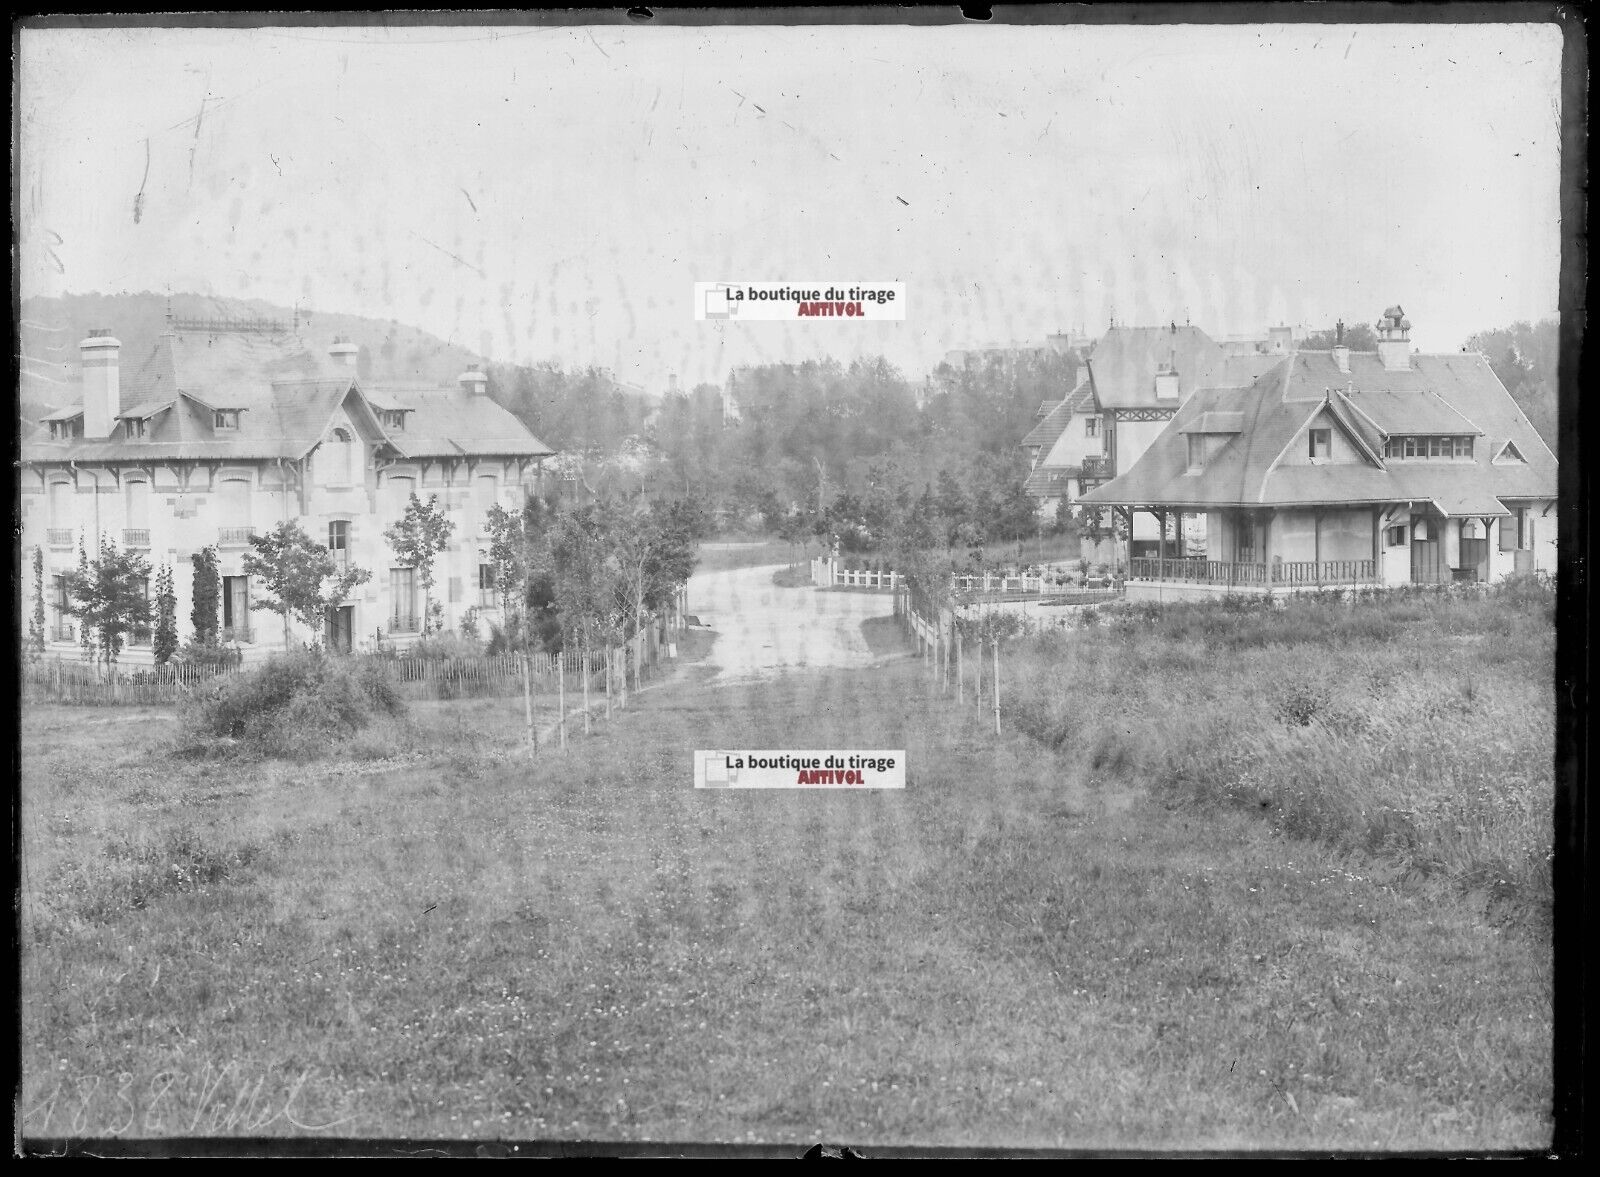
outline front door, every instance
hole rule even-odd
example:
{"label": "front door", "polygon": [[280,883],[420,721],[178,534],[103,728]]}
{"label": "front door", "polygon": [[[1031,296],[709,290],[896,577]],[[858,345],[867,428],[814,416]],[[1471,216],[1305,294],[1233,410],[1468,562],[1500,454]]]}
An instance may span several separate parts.
{"label": "front door", "polygon": [[1486,564],[1488,553],[1488,542],[1486,538],[1471,539],[1463,537],[1460,542],[1460,560],[1459,567],[1465,572],[1470,569],[1470,575],[1462,578],[1477,581],[1486,580]]}
{"label": "front door", "polygon": [[1442,528],[1443,520],[1425,516],[1412,516],[1411,583],[1444,583],[1447,577],[1443,560]]}
{"label": "front door", "polygon": [[327,647],[331,652],[350,653],[353,647],[353,606],[343,606],[327,610],[325,641]]}

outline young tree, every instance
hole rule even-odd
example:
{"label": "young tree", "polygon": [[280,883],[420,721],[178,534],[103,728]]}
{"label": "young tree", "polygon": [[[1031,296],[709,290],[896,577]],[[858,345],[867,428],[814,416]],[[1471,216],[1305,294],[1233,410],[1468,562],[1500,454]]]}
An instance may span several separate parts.
{"label": "young tree", "polygon": [[[433,582],[433,567],[436,556],[446,548],[455,526],[439,503],[437,494],[431,495],[425,506],[414,491],[410,496],[404,516],[383,534],[401,563],[415,569],[424,592],[423,616],[430,619]],[[430,620],[424,623],[424,633],[432,627]]]}
{"label": "young tree", "polygon": [[45,649],[45,612],[43,578],[44,561],[41,547],[35,546],[32,561],[34,602],[29,622],[26,646],[28,660],[33,663],[43,656]]}
{"label": "young tree", "polygon": [[527,562],[526,551],[528,538],[525,532],[523,514],[506,510],[497,503],[491,505],[487,513],[487,524],[491,539],[488,551],[488,560],[495,579],[495,588],[506,627],[511,628],[522,599],[521,587]]}
{"label": "young tree", "polygon": [[108,668],[116,662],[124,644],[124,636],[130,631],[148,627],[151,613],[145,587],[151,566],[137,553],[119,551],[111,540],[102,538],[99,556],[91,562],[85,555],[81,567],[68,578],[69,613],[78,618],[86,633],[92,629],[94,636],[94,649]]}
{"label": "young tree", "polygon": [[153,642],[154,661],[158,665],[167,664],[179,646],[177,628],[175,587],[172,568],[168,565],[162,565],[157,577],[156,614]]}
{"label": "young tree", "polygon": [[[79,640],[84,660],[93,663],[96,647],[93,625],[79,617]],[[90,565],[85,546],[84,538],[80,532],[78,556],[76,570],[78,576],[85,578],[89,576]],[[69,576],[68,585],[70,598],[72,580]],[[68,615],[75,615],[68,609]]]}
{"label": "young tree", "polygon": [[284,521],[265,534],[250,535],[251,551],[244,556],[242,567],[245,574],[263,580],[267,598],[254,602],[253,607],[278,612],[284,619],[285,647],[289,644],[289,618],[297,619],[314,634],[313,645],[320,642],[327,612],[341,604],[353,589],[371,578],[368,570],[350,566],[341,573],[331,550],[309,538],[296,521]]}
{"label": "young tree", "polygon": [[191,556],[193,567],[191,620],[194,642],[202,646],[211,646],[217,643],[219,631],[220,577],[218,556],[215,547],[208,546]]}

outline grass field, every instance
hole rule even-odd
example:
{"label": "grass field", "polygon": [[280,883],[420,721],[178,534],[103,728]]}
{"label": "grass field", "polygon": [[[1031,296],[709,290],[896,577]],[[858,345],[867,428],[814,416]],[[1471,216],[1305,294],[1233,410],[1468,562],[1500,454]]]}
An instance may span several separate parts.
{"label": "grass field", "polygon": [[[1289,837],[1255,810],[1140,783],[1133,754],[1098,764],[1071,740],[1056,749],[930,692],[926,670],[911,659],[870,671],[797,673],[746,689],[683,682],[637,694],[629,710],[560,757],[522,752],[518,699],[413,705],[406,744],[393,757],[304,765],[168,761],[175,739],[164,714],[35,708],[22,717],[22,1128],[26,1134],[297,1134],[816,1142],[1350,1148],[1540,1147],[1549,1137],[1551,1012],[1548,933],[1534,921],[1494,920],[1462,890],[1388,871],[1389,859],[1327,837]],[[907,748],[910,774],[905,792],[691,790],[693,748]],[[891,621],[863,627],[874,650],[893,648]],[[1214,649],[1206,654],[1230,690],[1243,680]]]}

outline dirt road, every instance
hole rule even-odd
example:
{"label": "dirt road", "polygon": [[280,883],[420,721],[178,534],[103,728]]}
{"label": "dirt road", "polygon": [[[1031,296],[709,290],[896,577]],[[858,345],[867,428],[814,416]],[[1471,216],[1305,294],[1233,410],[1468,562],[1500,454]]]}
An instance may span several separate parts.
{"label": "dirt road", "polygon": [[860,626],[865,619],[892,614],[892,598],[886,594],[822,591],[810,587],[782,588],[771,583],[777,565],[699,573],[689,580],[689,611],[718,633],[707,661],[718,668],[715,682],[767,679],[790,669],[813,667],[862,667],[876,661],[863,639]]}

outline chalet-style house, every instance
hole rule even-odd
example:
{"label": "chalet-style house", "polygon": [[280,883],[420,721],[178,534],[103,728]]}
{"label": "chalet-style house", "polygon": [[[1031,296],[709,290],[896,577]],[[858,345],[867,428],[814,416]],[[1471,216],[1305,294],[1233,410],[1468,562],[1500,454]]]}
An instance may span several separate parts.
{"label": "chalet-style house", "polygon": [[[173,568],[180,636],[191,634],[192,556],[209,545],[220,559],[222,637],[252,659],[285,645],[285,628],[276,614],[252,608],[263,590],[242,572],[250,535],[291,519],[334,553],[338,563],[368,569],[371,578],[326,619],[325,634],[310,636],[291,624],[291,645],[322,636],[335,648],[369,647],[376,641],[407,643],[421,631],[423,602],[416,571],[398,561],[382,534],[401,518],[411,493],[437,496],[455,523],[449,546],[435,561],[433,599],[443,604],[445,625],[453,627],[470,607],[498,617],[484,526],[488,506],[520,507],[553,451],[487,395],[487,377],[473,367],[452,388],[362,384],[355,371],[356,346],[339,340],[321,357],[291,334],[257,324],[219,321],[202,330],[169,328],[133,364],[124,366],[120,342],[101,331],[82,341],[81,399],[47,415],[21,445],[22,541],[26,567],[36,546],[43,552],[48,649],[69,657],[78,653],[73,619],[66,613],[66,576],[76,565],[80,543],[93,555],[102,537],[144,554],[154,569]],[[123,657],[134,664],[149,660],[147,633]],[[31,584],[25,584],[24,610],[32,610]]]}
{"label": "chalet-style house", "polygon": [[1084,504],[1149,518],[1157,536],[1181,536],[1184,519],[1203,520],[1204,556],[1180,550],[1172,538],[1131,556],[1129,597],[1179,597],[1231,591],[1276,591],[1343,585],[1390,585],[1497,579],[1509,573],[1556,569],[1557,460],[1480,354],[1413,354],[1404,312],[1396,305],[1379,321],[1377,352],[1291,350],[1287,356],[1247,357],[1257,368],[1224,365],[1223,375],[1175,392],[1171,411],[1131,463],[1119,463],[1117,476],[1083,495]]}
{"label": "chalet-style house", "polygon": [[[1029,454],[1031,469],[1024,488],[1037,499],[1042,517],[1053,520],[1060,501],[1079,502],[1088,491],[1131,469],[1181,406],[1196,390],[1247,383],[1289,353],[1295,333],[1288,327],[1273,328],[1265,339],[1232,340],[1219,344],[1196,326],[1172,324],[1164,327],[1113,326],[1089,349],[1078,386],[1062,400],[1041,404],[1035,426],[1020,444]],[[1122,563],[1128,554],[1154,554],[1160,537],[1154,517],[1135,516],[1127,546],[1107,540],[1084,543],[1084,557],[1107,563]]]}

